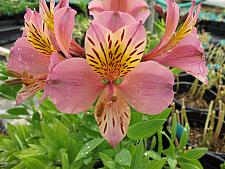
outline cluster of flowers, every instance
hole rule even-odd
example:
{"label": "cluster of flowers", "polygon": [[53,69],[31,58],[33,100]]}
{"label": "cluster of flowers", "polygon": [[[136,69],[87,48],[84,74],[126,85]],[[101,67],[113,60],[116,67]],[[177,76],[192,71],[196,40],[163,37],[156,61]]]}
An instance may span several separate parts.
{"label": "cluster of flowers", "polygon": [[179,10],[178,5],[172,0],[167,0],[167,10],[166,27],[165,32],[160,42],[153,50],[146,54],[144,52],[146,41],[146,33],[143,25],[150,13],[147,3],[143,0],[95,0],[90,3],[88,8],[90,13],[94,18],[86,34],[84,49],[77,44],[72,38],[76,11],[69,7],[69,0],[60,0],[56,7],[54,0],[50,0],[50,6],[49,8],[44,0],[40,0],[40,10],[39,12],[28,9],[25,15],[25,29],[22,37],[17,40],[11,51],[7,67],[8,71],[15,77],[11,82],[13,84],[22,83],[23,87],[19,92],[17,96],[17,104],[19,104],[39,91],[44,90],[44,98],[49,96],[60,111],[71,114],[77,114],[90,108],[97,99],[94,115],[99,127],[100,132],[112,146],[116,146],[123,138],[126,135],[131,115],[130,105],[138,111],[147,114],[158,114],[172,103],[174,95],[173,90],[174,76],[167,67],[174,67],[179,68],[185,71],[199,79],[203,82],[207,84],[207,69],[202,48],[197,33],[195,26],[200,10],[201,5],[198,6],[196,12],[194,11],[195,1],[193,2],[186,20],[178,30]]}

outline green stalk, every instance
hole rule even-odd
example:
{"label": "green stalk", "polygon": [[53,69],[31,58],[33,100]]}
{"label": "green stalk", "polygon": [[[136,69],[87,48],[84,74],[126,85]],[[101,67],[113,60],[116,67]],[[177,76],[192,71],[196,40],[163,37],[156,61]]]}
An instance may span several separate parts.
{"label": "green stalk", "polygon": [[212,111],[212,114],[210,120],[209,134],[209,138],[208,139],[210,143],[211,146],[213,143],[213,133],[215,125],[215,116],[216,112],[214,111]]}
{"label": "green stalk", "polygon": [[198,79],[195,79],[195,80],[192,85],[188,93],[189,94],[192,96],[194,96],[197,90],[198,86]]}
{"label": "green stalk", "polygon": [[207,117],[205,124],[203,136],[203,140],[205,140],[208,128],[210,119],[212,112],[212,110],[214,102],[215,101],[211,101],[209,107]]}
{"label": "green stalk", "polygon": [[225,115],[225,103],[224,105],[220,99],[219,104],[219,108],[220,108],[219,110],[218,121],[214,135],[213,140],[215,144],[218,140],[220,133],[222,129],[223,124]]}

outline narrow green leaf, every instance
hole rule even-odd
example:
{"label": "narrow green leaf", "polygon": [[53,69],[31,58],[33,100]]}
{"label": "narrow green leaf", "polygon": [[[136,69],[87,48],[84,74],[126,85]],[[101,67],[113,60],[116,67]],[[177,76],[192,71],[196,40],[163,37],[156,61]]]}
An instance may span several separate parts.
{"label": "narrow green leaf", "polygon": [[205,155],[207,153],[208,149],[206,148],[194,148],[196,149],[192,149],[185,152],[182,156],[183,158],[192,159],[198,159]]}
{"label": "narrow green leaf", "polygon": [[27,109],[21,107],[18,107],[14,108],[7,110],[7,113],[11,115],[17,116],[22,115],[29,115],[28,111],[27,110]]}
{"label": "narrow green leaf", "polygon": [[173,113],[172,123],[171,134],[171,140],[174,141],[175,141],[176,137],[177,123],[177,118],[175,113]]}
{"label": "narrow green leaf", "polygon": [[67,153],[66,152],[62,152],[61,154],[62,158],[62,169],[70,169],[70,167]]}
{"label": "narrow green leaf", "polygon": [[189,163],[179,163],[179,164],[181,168],[182,169],[201,169],[197,166]]}
{"label": "narrow green leaf", "polygon": [[136,140],[150,137],[156,133],[163,125],[165,122],[165,120],[163,119],[153,119],[155,120],[150,120],[138,123],[135,124],[129,127],[128,132],[127,134],[129,138],[134,139]]}
{"label": "narrow green leaf", "polygon": [[126,166],[130,166],[131,164],[131,156],[130,152],[126,149],[122,149],[115,157],[115,160],[118,164]]}
{"label": "narrow green leaf", "polygon": [[179,75],[182,71],[183,73],[183,70],[176,68],[174,68],[171,70],[174,75]]}
{"label": "narrow green leaf", "polygon": [[176,159],[168,158],[168,161],[167,159],[170,169],[176,169],[177,164],[177,160]]}
{"label": "narrow green leaf", "polygon": [[182,149],[187,145],[189,137],[189,125],[187,124],[183,129],[182,135],[179,143],[179,149]]}
{"label": "narrow green leaf", "polygon": [[166,160],[166,158],[163,158],[159,160],[152,160],[149,165],[149,168],[147,169],[162,169],[165,164]]}
{"label": "narrow green leaf", "polygon": [[86,156],[88,154],[103,142],[105,140],[102,138],[94,138],[96,139],[91,139],[93,140],[89,141],[85,144],[84,144],[78,153],[76,157],[75,161],[77,161],[82,158]]}
{"label": "narrow green leaf", "polygon": [[161,158],[161,157],[157,152],[150,150],[144,153],[146,157],[147,155],[148,158],[152,158],[154,160],[160,160]]}

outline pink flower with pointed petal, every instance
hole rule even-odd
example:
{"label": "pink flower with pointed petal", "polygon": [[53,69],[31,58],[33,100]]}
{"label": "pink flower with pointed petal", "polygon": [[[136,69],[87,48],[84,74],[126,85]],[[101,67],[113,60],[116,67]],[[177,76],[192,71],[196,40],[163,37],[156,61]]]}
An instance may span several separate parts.
{"label": "pink flower with pointed petal", "polygon": [[[49,31],[46,26],[46,22],[42,20],[41,16],[38,12],[27,9],[27,12],[25,16],[25,30],[23,34],[23,37],[18,39],[15,44],[12,48],[7,66],[8,71],[16,78],[6,82],[9,84],[23,84],[23,88],[19,92],[17,96],[17,104],[19,104],[23,101],[32,96],[37,92],[44,89],[45,85],[49,72],[55,64],[50,62],[52,61],[51,57],[57,57],[61,61],[66,58],[71,58],[72,56],[69,48],[72,40],[72,31],[74,24],[74,17],[76,13],[75,11],[68,7],[62,7],[55,12],[54,26],[55,36],[58,42],[54,43],[50,37]],[[67,25],[65,26],[64,22],[67,22]],[[62,33],[61,29],[65,30]],[[62,1],[60,4],[65,1]]]}
{"label": "pink flower with pointed petal", "polygon": [[[114,147],[121,141],[126,134],[130,119],[131,114],[129,104],[138,111],[148,114],[157,114],[170,105],[173,99],[173,87],[174,79],[173,75],[168,69],[156,62],[151,61],[140,63],[146,43],[146,34],[143,25],[135,21],[121,27],[122,21],[112,19],[113,31],[95,21],[91,25],[87,32],[85,42],[85,50],[87,60],[79,58],[68,59],[61,62],[54,67],[49,75],[48,81],[45,90],[47,95],[51,97],[53,101],[60,110],[66,113],[75,114],[88,110],[98,98],[95,110],[95,117],[102,135]],[[117,12],[116,13],[121,19],[125,17],[129,18],[129,14]],[[102,15],[106,15],[110,18],[114,18],[115,12],[106,12]],[[115,20],[120,26],[115,26]],[[119,27],[116,31],[114,27]]]}
{"label": "pink flower with pointed petal", "polygon": [[[55,46],[60,45],[60,49],[64,51],[62,52],[66,52],[65,56],[69,54],[73,57],[79,57],[84,55],[84,51],[76,41],[72,39],[72,34],[73,28],[71,25],[74,25],[74,15],[76,15],[76,11],[70,9],[69,6],[69,0],[60,0],[58,4],[55,7],[55,2],[54,0],[50,0],[50,8],[48,8],[48,7],[45,0],[40,0],[40,14],[43,20],[51,32],[50,37],[54,44],[55,42]],[[66,45],[68,49],[69,47],[69,53],[65,51],[65,46]],[[67,36],[63,35],[65,33],[69,34]],[[69,45],[66,43],[70,43]]]}
{"label": "pink flower with pointed petal", "polygon": [[166,28],[165,33],[160,42],[158,46],[143,57],[143,61],[151,60],[156,61],[164,65],[179,68],[194,76],[203,82],[207,84],[207,78],[208,70],[206,65],[206,61],[204,56],[204,52],[201,46],[201,43],[198,37],[197,32],[195,25],[200,11],[201,5],[199,5],[195,14],[194,13],[195,0],[192,1],[192,6],[190,9],[188,16],[186,20],[179,30],[175,33],[178,24],[179,16],[179,12],[177,4],[172,0],[167,0],[167,4],[168,10],[167,8]]}
{"label": "pink flower with pointed petal", "polygon": [[144,23],[150,14],[149,7],[148,9],[148,4],[143,0],[93,0],[89,5],[90,16],[91,15],[93,15],[95,17],[100,13],[104,11],[118,11],[128,13],[134,17],[137,21],[142,21],[140,22]]}

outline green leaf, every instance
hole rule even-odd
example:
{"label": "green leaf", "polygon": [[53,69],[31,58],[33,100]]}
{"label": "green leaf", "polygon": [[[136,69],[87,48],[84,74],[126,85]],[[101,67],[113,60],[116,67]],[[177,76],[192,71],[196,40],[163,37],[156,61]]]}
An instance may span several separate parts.
{"label": "green leaf", "polygon": [[0,119],[24,119],[21,117],[8,114],[0,114]]}
{"label": "green leaf", "polygon": [[132,112],[131,118],[130,125],[133,125],[134,124],[142,121],[142,116],[143,114],[139,112],[138,112],[132,108],[131,109],[131,114]]}
{"label": "green leaf", "polygon": [[130,166],[131,164],[131,156],[130,152],[126,149],[122,149],[115,157],[115,160],[118,164],[126,166]]}
{"label": "green leaf", "polygon": [[35,169],[33,168],[38,169],[45,169],[49,168],[50,164],[51,163],[44,158],[46,157],[31,157],[23,159],[23,163],[26,169]]}
{"label": "green leaf", "polygon": [[87,165],[92,161],[92,155],[91,157],[85,158],[83,161],[84,164]]}
{"label": "green leaf", "polygon": [[177,160],[176,159],[168,158],[168,161],[167,159],[170,169],[176,169],[177,164]]}
{"label": "green leaf", "polygon": [[189,163],[179,163],[179,164],[181,168],[182,169],[201,169],[197,166]]}
{"label": "green leaf", "polygon": [[165,120],[163,119],[156,119],[158,120],[154,119],[156,120],[150,120],[138,123],[135,124],[129,127],[128,132],[127,134],[129,138],[134,139],[136,140],[145,138],[150,137],[156,133],[163,125],[165,122]]}
{"label": "green leaf", "polygon": [[192,149],[185,152],[182,156],[183,158],[192,159],[198,159],[205,155],[207,153],[208,149],[206,148],[194,148],[196,149]]}
{"label": "green leaf", "polygon": [[174,68],[171,70],[174,75],[179,75],[182,71],[183,73],[183,70],[176,68]]}
{"label": "green leaf", "polygon": [[178,164],[183,163],[187,163],[195,166],[200,169],[204,169],[203,168],[200,162],[196,159],[188,159],[181,157],[179,157],[177,158]]}
{"label": "green leaf", "polygon": [[144,153],[146,157],[147,156],[148,158],[152,158],[154,160],[160,160],[161,158],[161,156],[156,152],[151,150],[149,151],[148,151]]}
{"label": "green leaf", "polygon": [[140,168],[141,165],[140,162],[141,161],[143,160],[144,151],[144,147],[142,139],[139,144],[134,146],[134,149],[132,153],[131,152],[132,158],[131,169],[136,169]]}
{"label": "green leaf", "polygon": [[152,160],[149,165],[148,169],[162,169],[166,161],[166,158],[163,158],[159,160]]}
{"label": "green leaf", "polygon": [[62,169],[70,169],[69,163],[68,156],[66,152],[62,152],[61,154],[62,158]]}
{"label": "green leaf", "polygon": [[113,160],[113,159],[104,153],[101,153],[100,151],[99,155],[105,167],[107,167],[109,169],[125,169],[123,167],[118,164],[114,161]]}
{"label": "green leaf", "polygon": [[182,149],[187,145],[189,137],[189,126],[187,123],[186,125],[183,129],[182,135],[179,143],[179,149]]}
{"label": "green leaf", "polygon": [[27,109],[21,107],[18,107],[14,108],[7,110],[7,113],[11,115],[17,116],[22,115],[29,115],[28,111],[27,110]]}
{"label": "green leaf", "polygon": [[162,113],[155,115],[149,115],[149,120],[158,119],[168,119],[168,118],[170,114],[171,110],[172,109],[169,108],[165,109]]}
{"label": "green leaf", "polygon": [[102,138],[94,138],[96,139],[91,139],[93,140],[89,141],[85,144],[84,144],[78,153],[76,157],[75,161],[77,161],[82,158],[84,157],[97,147],[105,140]]}
{"label": "green leaf", "polygon": [[171,140],[174,141],[175,141],[176,137],[177,124],[177,120],[176,113],[173,113],[172,123],[171,134]]}

